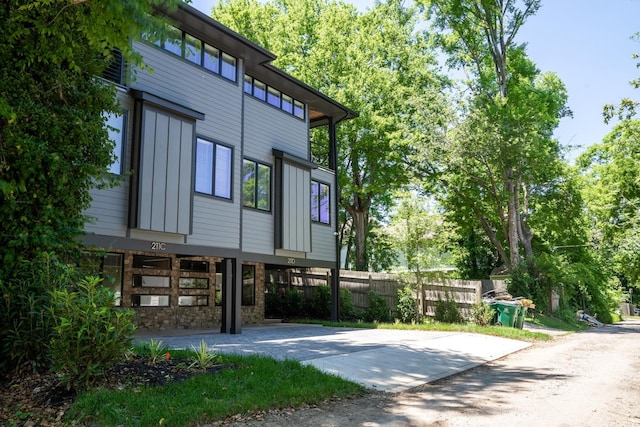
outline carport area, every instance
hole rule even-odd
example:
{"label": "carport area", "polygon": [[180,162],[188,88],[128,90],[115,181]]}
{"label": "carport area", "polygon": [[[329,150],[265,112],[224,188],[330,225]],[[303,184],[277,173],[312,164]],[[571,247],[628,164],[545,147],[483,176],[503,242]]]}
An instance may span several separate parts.
{"label": "carport area", "polygon": [[313,366],[324,372],[337,375],[371,389],[389,392],[399,392],[455,374],[529,347],[529,343],[491,336],[458,332],[442,332],[339,328],[296,324],[275,324],[271,325],[245,327],[242,334],[221,334],[214,331],[196,330],[180,330],[139,332],[135,339],[139,340],[160,339],[170,348],[184,348],[189,349],[204,340],[210,349],[218,353],[267,355],[277,359],[294,359]]}

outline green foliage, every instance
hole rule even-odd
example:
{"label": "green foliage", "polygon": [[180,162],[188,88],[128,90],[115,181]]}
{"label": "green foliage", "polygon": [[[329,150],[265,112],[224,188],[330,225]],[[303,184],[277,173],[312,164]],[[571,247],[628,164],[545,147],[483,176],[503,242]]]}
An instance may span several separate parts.
{"label": "green foliage", "polygon": [[297,317],[304,316],[304,296],[298,289],[294,288],[288,288],[285,292],[282,299],[282,314],[285,319],[289,319]]}
{"label": "green foliage", "polygon": [[150,339],[146,346],[150,356],[152,364],[155,365],[158,360],[162,357],[162,355],[166,353],[167,348],[164,342],[160,340]]}
{"label": "green foliage", "polygon": [[313,295],[311,300],[308,304],[307,313],[310,317],[318,319],[329,319],[331,315],[331,290],[330,286],[324,285],[313,287]]}
{"label": "green foliage", "polygon": [[[423,118],[420,128],[410,126],[413,135],[429,135],[445,115],[443,90],[444,79],[438,75],[435,52],[424,33],[416,28],[419,12],[416,7],[408,7],[397,2],[377,2],[368,12],[360,13],[352,5],[324,0],[247,2],[243,0],[229,0],[216,3],[212,15],[219,21],[272,51],[279,54],[273,64],[360,113],[360,117],[342,123],[337,133],[338,145],[338,174],[340,193],[337,199],[348,226],[344,229],[342,241],[357,270],[366,270],[369,265],[380,267],[390,264],[392,254],[386,241],[377,231],[376,226],[393,202],[392,191],[408,182],[405,154],[410,150],[402,123],[406,117],[415,113]],[[329,166],[328,138],[313,133],[311,143],[313,155],[323,166]]]}
{"label": "green foliage", "polygon": [[193,353],[195,354],[191,357],[195,360],[189,367],[198,366],[201,370],[205,371],[211,363],[215,360],[216,356],[213,352],[209,351],[208,347],[203,338],[198,347],[192,346]]}
{"label": "green foliage", "polygon": [[68,388],[84,389],[91,385],[103,374],[104,370],[123,358],[130,347],[135,329],[132,321],[134,313],[130,310],[114,307],[114,294],[100,284],[101,278],[88,277],[79,281],[76,285],[53,291],[51,295],[51,318],[53,322],[53,333],[49,352],[54,370],[60,374]]}
{"label": "green foliage", "polygon": [[55,290],[62,289],[78,279],[77,271],[60,261],[54,254],[42,253],[32,261],[19,261],[13,267],[12,277],[0,280],[0,324],[4,325],[0,329],[0,372],[11,370],[24,363],[30,363],[33,368],[44,368],[50,364],[48,351],[54,324],[49,308],[51,303],[50,295]]}
{"label": "green foliage", "polygon": [[[140,38],[143,30],[156,34],[161,25],[151,12],[156,0],[125,2],[117,0],[71,2],[66,0],[15,0],[4,3],[0,10],[0,158],[0,216],[3,220],[3,231],[0,235],[0,279],[12,277],[11,267],[23,259],[32,259],[40,252],[53,251],[64,257],[77,252],[86,218],[83,213],[90,205],[89,189],[114,183],[107,173],[112,157],[113,144],[105,127],[105,114],[119,112],[115,86],[98,79],[112,58],[112,49],[119,49],[131,64],[141,64],[141,57],[132,53],[131,40]],[[164,1],[168,7],[175,7],[177,0]]]}
{"label": "green foliage", "polygon": [[397,291],[397,301],[396,312],[397,316],[402,323],[414,323],[419,322],[420,318],[418,310],[417,299],[414,297],[413,292],[410,287],[405,287],[405,288]]}
{"label": "green foliage", "polygon": [[363,318],[365,322],[388,322],[391,318],[390,314],[390,310],[388,305],[385,299],[380,295],[374,291],[369,291],[368,293],[369,305],[365,311]]}
{"label": "green foliage", "polygon": [[355,320],[359,317],[356,309],[352,301],[352,293],[349,289],[345,288],[340,288],[340,321],[346,321]]}
{"label": "green foliage", "polygon": [[439,322],[450,323],[463,323],[464,319],[461,314],[454,299],[450,295],[448,292],[445,292],[445,299],[440,298],[436,301],[435,306],[435,312],[434,319]]}
{"label": "green foliage", "polygon": [[194,375],[186,380],[159,387],[145,387],[137,389],[114,390],[96,389],[81,393],[66,414],[64,422],[71,425],[86,424],[105,426],[127,425],[150,426],[161,424],[172,426],[186,426],[222,422],[239,413],[267,411],[276,408],[318,404],[329,399],[361,395],[365,392],[362,386],[345,380],[335,375],[328,375],[309,365],[304,365],[294,360],[280,361],[261,356],[244,356],[220,355],[220,363],[230,367],[212,375]]}
{"label": "green foliage", "polygon": [[471,306],[470,313],[472,322],[479,326],[488,326],[491,324],[494,317],[497,311],[493,309],[488,305],[480,301]]}
{"label": "green foliage", "polygon": [[278,286],[272,283],[268,283],[264,286],[266,287],[265,300],[265,317],[270,318],[278,318],[282,317],[282,297],[278,293]]}

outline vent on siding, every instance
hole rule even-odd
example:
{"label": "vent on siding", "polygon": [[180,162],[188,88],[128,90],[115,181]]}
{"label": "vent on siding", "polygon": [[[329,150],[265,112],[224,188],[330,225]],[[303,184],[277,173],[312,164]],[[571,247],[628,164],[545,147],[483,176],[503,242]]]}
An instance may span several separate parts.
{"label": "vent on siding", "polygon": [[111,53],[112,53],[112,60],[109,65],[107,69],[103,72],[102,77],[107,80],[121,85],[123,84],[124,76],[124,62],[123,57],[121,51],[117,49],[113,49]]}

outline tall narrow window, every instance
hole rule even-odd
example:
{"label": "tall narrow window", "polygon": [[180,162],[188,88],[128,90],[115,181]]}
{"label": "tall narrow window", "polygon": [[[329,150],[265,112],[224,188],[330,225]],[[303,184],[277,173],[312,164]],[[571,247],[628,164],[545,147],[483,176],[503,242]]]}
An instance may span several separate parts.
{"label": "tall narrow window", "polygon": [[163,42],[162,47],[166,50],[178,56],[182,56],[183,38],[182,40],[183,35],[182,31],[177,28],[168,25],[167,32],[167,38]]}
{"label": "tall narrow window", "polygon": [[195,187],[195,191],[199,193],[207,194],[222,198],[231,199],[232,149],[228,147],[198,138],[196,148]]}
{"label": "tall narrow window", "polygon": [[242,265],[242,275],[243,279],[242,286],[242,306],[250,306],[255,305],[255,266],[251,265]]}
{"label": "tall narrow window", "polygon": [[245,159],[243,162],[242,177],[243,175],[243,206],[265,211],[271,211],[271,167],[260,163]]}
{"label": "tall narrow window", "polygon": [[237,75],[236,68],[236,58],[230,55],[223,53],[222,56],[222,63],[220,75],[232,81],[236,81]]}
{"label": "tall narrow window", "polygon": [[221,73],[220,72],[220,51],[217,49],[205,43],[204,48],[204,62],[203,67],[217,74]]}
{"label": "tall narrow window", "polygon": [[311,209],[312,221],[326,224],[330,223],[330,196],[329,186],[326,184],[312,181],[311,186]]}
{"label": "tall narrow window", "polygon": [[122,162],[122,157],[124,136],[125,124],[125,114],[111,114],[106,117],[106,122],[109,138],[114,144],[113,155],[114,159],[112,163],[109,167],[109,172],[115,174],[121,174],[123,165]]}
{"label": "tall narrow window", "polygon": [[201,65],[202,55],[202,41],[188,34],[185,34],[184,51],[185,60],[186,59],[198,65]]}
{"label": "tall narrow window", "polygon": [[115,305],[121,306],[123,274],[123,255],[118,253],[108,253],[104,255],[102,273],[103,271],[103,285],[109,288],[114,294],[115,299],[114,301]]}

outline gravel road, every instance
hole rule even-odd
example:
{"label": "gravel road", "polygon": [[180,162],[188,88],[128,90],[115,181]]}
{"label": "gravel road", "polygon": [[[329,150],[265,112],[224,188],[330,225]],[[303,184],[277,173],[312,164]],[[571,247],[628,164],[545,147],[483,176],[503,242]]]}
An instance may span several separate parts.
{"label": "gravel road", "polygon": [[532,347],[462,374],[396,394],[375,393],[359,398],[327,403],[316,407],[267,413],[257,419],[237,419],[226,425],[271,427],[282,426],[312,427],[350,426],[379,427],[422,426],[509,426],[517,427],[542,426],[640,426],[640,321],[635,319],[597,329],[556,337],[548,342],[537,343]]}

